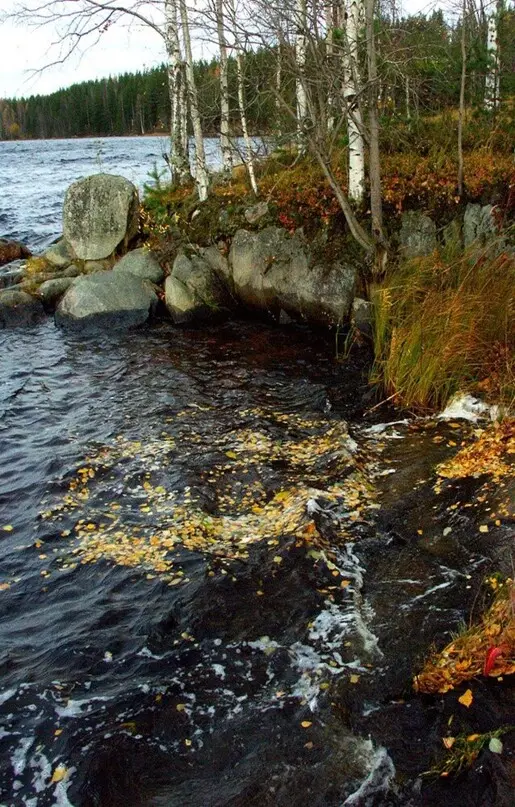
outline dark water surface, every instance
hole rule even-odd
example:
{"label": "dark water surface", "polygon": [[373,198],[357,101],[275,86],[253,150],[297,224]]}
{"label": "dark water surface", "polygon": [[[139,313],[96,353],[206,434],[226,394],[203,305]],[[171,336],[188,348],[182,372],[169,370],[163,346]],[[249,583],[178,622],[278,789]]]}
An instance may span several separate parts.
{"label": "dark water surface", "polygon": [[[404,805],[473,804],[498,804],[487,765],[469,784],[422,788],[420,773],[431,765],[448,717],[438,699],[417,698],[411,690],[411,674],[433,640],[440,640],[465,617],[489,561],[478,548],[442,535],[442,516],[423,490],[434,463],[451,452],[445,440],[434,443],[435,428],[445,437],[449,427],[402,424],[381,428],[362,418],[364,384],[359,366],[334,362],[330,343],[307,331],[244,322],[186,332],[163,324],[131,333],[84,339],[61,332],[50,321],[30,329],[0,332],[0,587],[0,805],[7,807],[154,805],[204,807],[247,805]],[[508,720],[514,697],[500,687],[491,698],[484,686],[483,720]]]}

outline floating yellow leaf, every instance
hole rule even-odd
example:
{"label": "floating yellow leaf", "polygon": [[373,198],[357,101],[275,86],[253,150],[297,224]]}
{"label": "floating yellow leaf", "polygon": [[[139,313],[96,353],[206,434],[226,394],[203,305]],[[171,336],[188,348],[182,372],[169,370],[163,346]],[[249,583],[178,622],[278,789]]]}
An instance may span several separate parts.
{"label": "floating yellow leaf", "polygon": [[487,533],[489,530],[488,525],[480,525],[479,528],[479,532],[483,533]]}
{"label": "floating yellow leaf", "polygon": [[8,532],[9,532],[13,531],[13,526],[11,525],[6,525],[2,527],[3,531]]}
{"label": "floating yellow leaf", "polygon": [[459,696],[458,700],[460,703],[468,708],[469,708],[471,704],[473,701],[473,695],[471,690],[467,689],[464,694],[460,697]]}
{"label": "floating yellow leaf", "polygon": [[275,555],[277,556],[274,556],[273,561],[275,563],[280,564],[283,562],[283,558],[279,555]]}
{"label": "floating yellow leaf", "polygon": [[303,721],[302,720],[301,725],[304,728],[308,728],[312,726],[312,722],[310,721]]}
{"label": "floating yellow leaf", "polygon": [[4,591],[9,589],[10,588],[10,584],[8,583],[1,583],[0,586],[0,591]]}
{"label": "floating yellow leaf", "polygon": [[51,779],[51,783],[57,783],[61,781],[66,777],[67,773],[67,768],[61,764],[55,769]]}
{"label": "floating yellow leaf", "polygon": [[352,674],[349,679],[350,683],[355,684],[357,684],[358,683],[360,679],[360,675],[354,674]]}
{"label": "floating yellow leaf", "polygon": [[176,710],[179,712],[185,711],[185,704],[181,703],[180,703],[176,705]]}
{"label": "floating yellow leaf", "polygon": [[233,451],[228,451],[227,450],[226,455],[229,459],[235,459],[237,458],[237,454]]}

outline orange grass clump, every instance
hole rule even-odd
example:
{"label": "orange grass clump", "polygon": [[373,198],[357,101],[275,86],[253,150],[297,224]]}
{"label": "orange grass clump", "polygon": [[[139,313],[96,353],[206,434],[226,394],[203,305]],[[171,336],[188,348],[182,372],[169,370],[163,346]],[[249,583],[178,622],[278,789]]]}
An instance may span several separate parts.
{"label": "orange grass clump", "polygon": [[417,692],[430,694],[444,693],[477,676],[484,675],[497,678],[506,675],[515,673],[515,585],[511,578],[499,584],[494,576],[489,582],[496,588],[495,599],[484,615],[479,625],[473,626],[446,646],[442,651],[428,660],[423,669],[414,679],[413,685]]}

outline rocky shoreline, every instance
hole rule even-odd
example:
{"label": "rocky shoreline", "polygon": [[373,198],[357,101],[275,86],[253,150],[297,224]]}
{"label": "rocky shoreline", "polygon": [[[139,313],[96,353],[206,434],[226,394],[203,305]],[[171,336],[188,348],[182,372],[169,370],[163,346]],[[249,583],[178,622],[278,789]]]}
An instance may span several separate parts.
{"label": "rocky shoreline", "polygon": [[[143,244],[139,229],[139,200],[137,188],[129,181],[116,175],[97,174],[73,183],[67,191],[63,211],[63,237],[38,257],[30,257],[24,246],[4,241],[0,258],[0,327],[28,324],[54,313],[57,326],[78,328],[124,328],[142,325],[154,316],[169,316],[175,325],[187,325],[221,318],[245,310],[268,316],[283,324],[299,321],[317,326],[337,327],[353,323],[360,331],[371,331],[371,303],[358,296],[360,269],[359,260],[346,255],[324,260],[308,242],[302,230],[291,232],[270,223],[266,201],[255,204],[244,212],[249,229],[238,228],[231,239],[207,246],[180,243],[174,250],[174,260],[163,268],[157,256]],[[431,254],[439,244],[457,239],[466,246],[495,236],[497,228],[492,205],[468,204],[463,221],[456,220],[439,232],[434,221],[420,212],[410,211],[403,215],[398,237],[399,249],[407,258]]]}

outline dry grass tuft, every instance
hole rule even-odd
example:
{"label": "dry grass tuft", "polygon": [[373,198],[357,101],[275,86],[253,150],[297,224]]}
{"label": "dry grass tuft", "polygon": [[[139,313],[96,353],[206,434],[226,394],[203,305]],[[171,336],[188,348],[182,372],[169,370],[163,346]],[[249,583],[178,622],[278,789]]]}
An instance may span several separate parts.
{"label": "dry grass tuft", "polygon": [[509,412],[515,403],[515,332],[512,324],[515,311],[515,257],[506,251],[492,256],[491,246],[480,251],[470,250],[459,258],[448,260],[438,254],[405,262],[397,268],[384,286],[374,291],[375,321],[375,364],[371,380],[380,382],[388,394],[397,394],[406,405],[421,408],[442,407],[456,391],[466,390],[479,391],[502,404]]}

